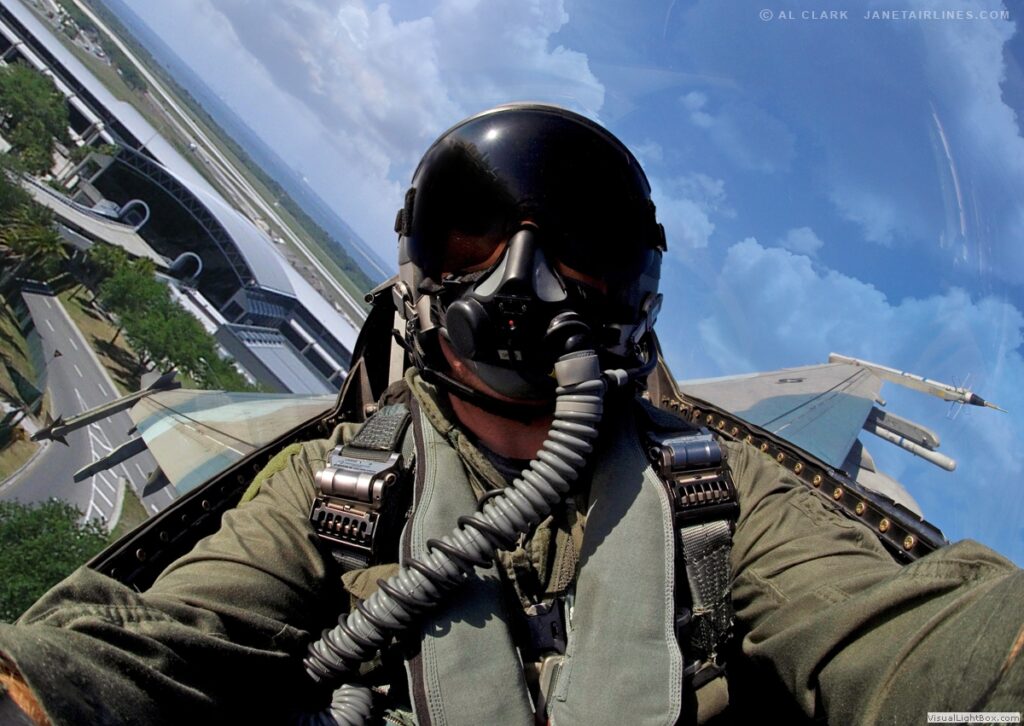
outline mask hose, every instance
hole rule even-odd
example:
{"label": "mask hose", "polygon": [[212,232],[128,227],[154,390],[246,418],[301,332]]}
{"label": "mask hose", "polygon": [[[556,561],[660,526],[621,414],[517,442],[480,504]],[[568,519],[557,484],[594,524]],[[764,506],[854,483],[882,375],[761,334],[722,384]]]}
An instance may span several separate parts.
{"label": "mask hose", "polygon": [[[448,536],[427,541],[427,556],[410,560],[396,575],[378,582],[379,590],[359,605],[354,612],[340,616],[338,625],[310,646],[304,664],[307,674],[319,684],[330,685],[358,673],[358,668],[393,638],[412,628],[424,614],[437,607],[447,593],[464,583],[476,567],[490,567],[498,549],[511,549],[520,535],[526,534],[561,501],[586,465],[603,415],[603,399],[608,386],[622,385],[630,379],[624,371],[610,371],[602,375],[597,354],[592,349],[563,355],[554,366],[557,383],[554,420],[539,453],[510,485],[484,503],[478,512],[458,518],[458,525]],[[335,690],[327,711],[302,718],[302,724],[340,724],[345,726],[363,724],[371,717],[372,700],[369,688],[349,683]]]}

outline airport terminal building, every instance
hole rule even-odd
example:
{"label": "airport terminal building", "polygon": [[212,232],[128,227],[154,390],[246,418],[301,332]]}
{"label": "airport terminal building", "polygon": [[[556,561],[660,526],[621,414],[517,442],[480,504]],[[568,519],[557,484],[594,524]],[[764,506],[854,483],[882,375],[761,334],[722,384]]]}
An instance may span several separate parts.
{"label": "airport terminal building", "polygon": [[267,233],[230,205],[185,157],[194,150],[174,148],[132,105],[117,99],[53,34],[53,30],[17,0],[0,0],[0,59],[6,63],[23,62],[50,76],[67,99],[74,146],[92,147],[93,153],[77,163],[67,159],[50,185],[32,184],[29,191],[56,213],[66,239],[82,250],[99,241],[120,245],[132,255],[150,257],[173,288],[174,296],[212,332],[225,350],[266,387],[279,392],[328,393],[338,390],[347,372],[359,325],[334,307],[284,259]]}

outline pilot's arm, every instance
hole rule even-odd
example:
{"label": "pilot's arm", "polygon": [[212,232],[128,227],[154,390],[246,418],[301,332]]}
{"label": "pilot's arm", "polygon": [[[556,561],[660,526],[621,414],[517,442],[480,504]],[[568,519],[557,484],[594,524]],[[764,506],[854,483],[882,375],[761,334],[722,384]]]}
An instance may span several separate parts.
{"label": "pilot's arm", "polygon": [[335,617],[348,597],[327,591],[337,580],[326,576],[326,566],[307,521],[313,494],[312,471],[330,448],[328,442],[309,442],[299,452],[278,456],[267,468],[274,472],[265,479],[256,498],[224,514],[221,529],[168,568],[146,593],[139,593],[91,570],[81,568],[37,602],[14,626],[0,626],[0,652],[6,657],[8,673],[18,673],[53,723],[189,723],[213,721],[278,720],[308,697],[301,659],[308,641]]}
{"label": "pilot's arm", "polygon": [[779,694],[792,693],[799,712],[835,723],[923,723],[929,711],[1023,711],[1024,707],[1024,572],[989,549],[969,540],[944,548],[904,567],[894,562],[871,530],[837,513],[769,456],[735,443],[728,447],[741,507],[732,554],[734,600],[745,657],[730,665],[730,676],[746,676],[746,681],[730,683],[733,704],[757,709],[762,721],[766,702],[750,688],[782,704]]}

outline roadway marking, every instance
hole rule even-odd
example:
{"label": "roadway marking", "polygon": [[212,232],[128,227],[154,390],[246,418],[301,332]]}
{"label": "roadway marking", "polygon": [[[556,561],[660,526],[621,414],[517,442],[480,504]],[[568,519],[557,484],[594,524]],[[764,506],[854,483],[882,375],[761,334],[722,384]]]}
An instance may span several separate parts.
{"label": "roadway marking", "polygon": [[101,497],[108,505],[108,506],[113,507],[113,503],[106,494],[102,493],[104,492],[93,484],[93,492]]}
{"label": "roadway marking", "polygon": [[107,394],[102,384],[97,384],[97,386],[102,395],[106,396]]}
{"label": "roadway marking", "polygon": [[153,504],[149,505],[154,514],[160,513],[159,512],[159,510],[157,506]]}
{"label": "roadway marking", "polygon": [[[116,495],[116,485],[111,484],[101,472],[97,472],[90,479],[90,498],[85,517],[87,520],[91,518],[94,510],[97,516],[105,522],[110,522],[114,517],[113,502],[98,485],[98,481],[106,485],[112,493]],[[91,459],[91,463],[99,460],[104,457],[97,453],[97,446],[109,453],[113,448],[107,436],[97,423],[90,423],[87,429]],[[109,514],[105,513],[96,502],[97,495],[105,502],[111,510]],[[78,389],[74,388],[75,394],[83,411],[88,409]]]}
{"label": "roadway marking", "polygon": [[81,371],[77,365],[78,364],[73,364],[73,366],[77,374],[80,378],[84,377]]}
{"label": "roadway marking", "polygon": [[49,319],[44,320],[51,331],[51,332],[55,332],[55,330],[52,324]]}
{"label": "roadway marking", "polygon": [[147,475],[146,475],[138,464],[133,462],[133,464],[139,473],[143,480],[144,482],[147,478]]}
{"label": "roadway marking", "polygon": [[[112,493],[116,495],[116,486],[112,484],[103,476],[104,472],[98,472],[91,477],[90,507],[86,512],[90,513],[94,508],[101,519],[107,522],[111,521],[114,515],[113,508],[114,504],[111,500],[98,485],[98,481],[106,485]],[[88,430],[91,459],[94,463],[103,457],[96,452],[96,444],[108,452],[113,451],[109,440],[97,423],[88,424]],[[95,502],[97,495],[106,502],[111,511],[107,515]],[[100,436],[107,442],[100,441]]]}
{"label": "roadway marking", "polygon": [[48,297],[44,297],[43,299],[45,304],[48,308],[52,308],[52,306]]}
{"label": "roadway marking", "polygon": [[70,338],[68,339],[72,346],[76,351],[80,350],[72,337],[68,337]]}
{"label": "roadway marking", "polygon": [[[113,451],[112,447],[106,444],[97,437],[93,432],[93,427],[96,424],[91,424],[89,428],[89,436],[91,441],[96,444],[109,453]],[[109,439],[106,440],[109,442]]]}
{"label": "roadway marking", "polygon": [[109,481],[104,475],[104,472],[99,472],[95,475],[112,493],[116,491],[116,486]]}
{"label": "roadway marking", "polygon": [[167,497],[170,503],[172,503],[176,500],[173,494],[171,494],[171,487],[167,485],[163,490]]}

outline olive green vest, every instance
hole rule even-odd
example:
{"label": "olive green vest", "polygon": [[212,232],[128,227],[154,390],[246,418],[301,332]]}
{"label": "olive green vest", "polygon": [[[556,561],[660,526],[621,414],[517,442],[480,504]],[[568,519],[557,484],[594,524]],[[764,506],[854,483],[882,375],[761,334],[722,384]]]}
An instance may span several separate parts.
{"label": "olive green vest", "polygon": [[[574,605],[567,617],[568,641],[565,662],[549,697],[549,717],[554,726],[627,723],[651,726],[676,723],[681,708],[683,663],[674,628],[675,546],[670,502],[662,484],[649,465],[630,416],[620,416],[613,436],[602,438],[593,455],[599,457],[594,468]],[[518,653],[513,643],[497,570],[495,566],[478,572],[422,630],[421,650],[407,665],[414,708],[420,725],[489,724],[533,725],[534,714]],[[403,561],[427,554],[426,541],[450,533],[459,516],[474,511],[477,503],[458,454],[414,404],[413,421],[417,461],[413,515],[402,536]]]}

